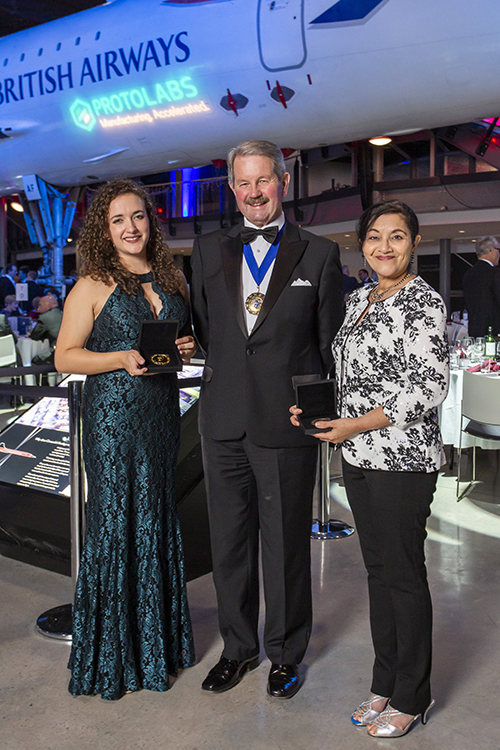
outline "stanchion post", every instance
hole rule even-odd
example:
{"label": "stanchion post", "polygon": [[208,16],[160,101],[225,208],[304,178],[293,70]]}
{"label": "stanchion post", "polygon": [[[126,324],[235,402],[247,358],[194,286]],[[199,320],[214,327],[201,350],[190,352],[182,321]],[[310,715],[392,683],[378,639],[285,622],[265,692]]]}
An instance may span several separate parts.
{"label": "stanchion post", "polygon": [[[70,511],[71,541],[71,573],[74,587],[77,579],[84,532],[85,518],[85,479],[82,448],[82,403],[83,381],[69,381],[68,388],[68,398],[70,441],[70,486],[71,490]],[[50,609],[37,618],[36,627],[39,633],[47,637],[59,640],[71,641],[72,636],[72,603]]]}
{"label": "stanchion post", "polygon": [[321,441],[319,449],[318,476],[319,512],[319,518],[313,519],[311,535],[311,538],[323,540],[341,538],[353,534],[355,530],[352,526],[339,520],[329,519],[330,507],[330,472],[329,468],[330,454],[330,446],[328,442]]}
{"label": "stanchion post", "polygon": [[70,476],[71,496],[70,515],[71,537],[71,573],[74,586],[77,580],[85,527],[85,477],[82,446],[82,405],[83,381],[71,381],[68,385],[69,394],[68,399],[70,434]]}

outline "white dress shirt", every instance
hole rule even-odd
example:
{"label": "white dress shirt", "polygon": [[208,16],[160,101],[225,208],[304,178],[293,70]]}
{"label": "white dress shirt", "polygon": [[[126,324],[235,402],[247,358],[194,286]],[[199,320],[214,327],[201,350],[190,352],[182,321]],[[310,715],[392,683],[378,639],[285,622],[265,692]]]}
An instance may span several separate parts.
{"label": "white dress shirt", "polygon": [[[275,261],[272,262],[266,274],[259,287],[256,283],[249,268],[245,258],[243,255],[242,272],[242,294],[246,324],[249,336],[258,319],[258,315],[251,314],[245,307],[245,301],[249,295],[258,291],[265,295],[267,291]],[[260,267],[271,245],[262,236],[258,236],[250,245],[257,264]],[[283,213],[277,218],[265,227],[277,225],[280,230],[285,222],[285,217]],[[261,229],[244,218],[244,225],[252,228]]]}

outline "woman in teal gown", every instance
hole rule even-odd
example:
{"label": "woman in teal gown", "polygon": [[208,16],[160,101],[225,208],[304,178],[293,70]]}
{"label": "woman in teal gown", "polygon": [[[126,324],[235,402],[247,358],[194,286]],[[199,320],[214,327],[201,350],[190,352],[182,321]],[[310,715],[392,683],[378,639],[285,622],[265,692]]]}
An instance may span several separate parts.
{"label": "woman in teal gown", "polygon": [[[169,676],[194,663],[194,651],[186,592],[181,539],[173,495],[180,422],[176,373],[148,375],[137,345],[142,320],[155,318],[179,320],[180,331],[189,332],[186,284],[164,244],[155,213],[146,193],[130,180],[116,180],[102,187],[94,198],[79,237],[78,250],[82,261],[81,276],[68,298],[56,349],[56,366],[60,371],[87,374],[83,400],[83,444],[88,487],[85,537],[73,610],[73,638],[69,664],[72,674],[68,690],[74,695],[100,694],[105,699],[119,699],[124,693],[145,689],[164,691],[169,688]],[[185,362],[196,348],[191,335],[181,336],[176,343]]]}

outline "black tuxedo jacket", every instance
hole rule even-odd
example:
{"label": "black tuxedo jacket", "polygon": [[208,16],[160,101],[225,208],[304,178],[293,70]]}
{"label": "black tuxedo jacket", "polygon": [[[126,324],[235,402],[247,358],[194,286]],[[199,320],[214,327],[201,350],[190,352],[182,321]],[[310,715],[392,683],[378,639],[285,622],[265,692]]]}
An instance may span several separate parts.
{"label": "black tuxedo jacket", "polygon": [[473,267],[467,270],[463,278],[463,287],[466,307],[469,317],[468,333],[471,337],[485,336],[488,331],[488,327],[492,326],[494,336],[500,333],[500,268],[491,266],[486,262],[478,260]]}
{"label": "black tuxedo jacket", "polygon": [[16,289],[14,284],[9,277],[5,276],[0,276],[0,308],[3,308],[5,303],[5,297],[9,295],[16,295]]}
{"label": "black tuxedo jacket", "polygon": [[193,251],[191,292],[195,333],[206,355],[200,404],[200,431],[203,436],[217,440],[235,440],[246,434],[254,444],[266,447],[290,447],[313,444],[315,440],[290,424],[288,409],[296,401],[291,378],[296,375],[327,375],[332,365],[331,342],[342,321],[343,284],[337,244],[286,223],[266,296],[252,334],[248,336],[245,323],[242,284],[243,245],[240,237],[241,225],[195,239]]}

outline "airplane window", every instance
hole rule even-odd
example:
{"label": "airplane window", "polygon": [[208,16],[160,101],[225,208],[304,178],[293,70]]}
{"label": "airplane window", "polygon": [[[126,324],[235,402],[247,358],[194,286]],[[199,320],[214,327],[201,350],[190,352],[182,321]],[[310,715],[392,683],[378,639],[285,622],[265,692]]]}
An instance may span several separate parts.
{"label": "airplane window", "polygon": [[43,52],[43,48],[40,48],[38,54],[38,56],[41,56]]}
{"label": "airplane window", "polygon": [[96,42],[100,37],[100,32],[99,30],[96,34],[95,38]]}
{"label": "airplane window", "polygon": [[25,53],[22,53],[21,58],[20,56],[20,61],[23,61],[25,58]]}
{"label": "airplane window", "polygon": [[61,48],[61,44],[60,42],[57,44],[56,51],[59,51]]}
{"label": "airplane window", "polygon": [[8,63],[8,58],[5,58],[3,65],[4,64],[5,67]]}
{"label": "airplane window", "polygon": [[75,44],[77,47],[80,43],[80,37],[77,37],[76,42],[75,40]]}

